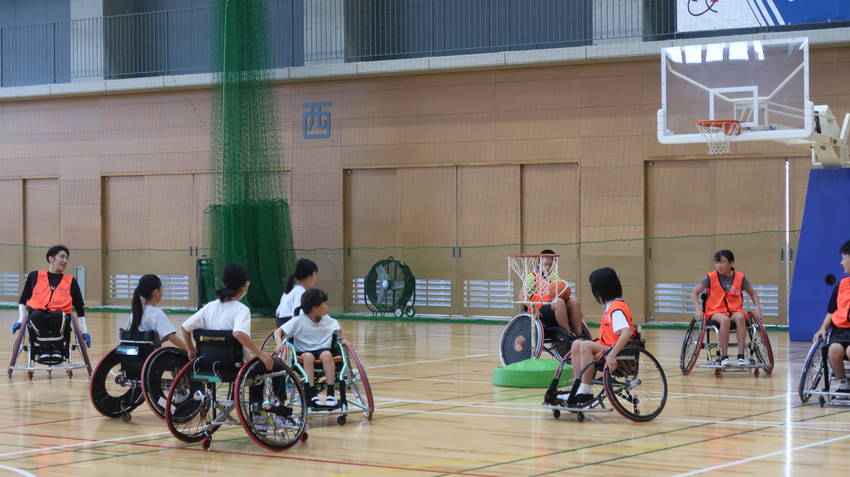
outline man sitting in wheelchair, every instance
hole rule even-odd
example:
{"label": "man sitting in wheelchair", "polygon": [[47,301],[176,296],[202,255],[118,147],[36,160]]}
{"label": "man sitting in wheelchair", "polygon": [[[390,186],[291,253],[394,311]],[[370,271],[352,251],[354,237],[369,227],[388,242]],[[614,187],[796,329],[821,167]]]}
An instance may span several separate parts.
{"label": "man sitting in wheelchair", "polygon": [[[275,330],[274,335],[277,344],[275,354],[280,353],[285,345],[283,341],[284,336],[293,337],[295,351],[303,360],[302,366],[307,376],[307,386],[305,394],[312,407],[337,407],[337,401],[335,397],[335,366],[332,350],[334,333],[342,339],[342,332],[338,321],[327,315],[328,307],[328,295],[323,291],[315,287],[304,292],[301,298],[301,306],[295,309],[293,314],[294,318],[285,323],[279,328]],[[327,384],[326,396],[324,402],[317,396],[314,372],[314,366],[316,359],[321,362]]]}
{"label": "man sitting in wheelchair", "polygon": [[[843,362],[845,359],[850,360],[850,276],[842,279],[835,287],[828,306],[828,311],[819,330],[814,336],[814,342],[825,335],[830,328],[827,356],[829,365],[838,381],[838,392],[845,393],[850,397],[850,385],[846,376]],[[842,267],[845,274],[850,275],[850,239],[842,245],[840,250]]]}
{"label": "man sitting in wheelchair", "polygon": [[44,364],[57,364],[68,358],[68,348],[71,330],[68,315],[75,309],[80,330],[87,346],[91,347],[91,339],[86,326],[84,301],[77,281],[74,276],[63,274],[69,260],[69,249],[63,245],[55,245],[48,250],[46,254],[49,269],[33,271],[28,274],[19,302],[19,320],[12,325],[12,334],[16,334],[28,315],[31,346],[37,350],[34,354],[37,361]]}
{"label": "man sitting in wheelchair", "polygon": [[[692,301],[694,305],[696,320],[702,320],[709,319],[717,322],[719,330],[718,334],[719,348],[717,352],[716,361],[719,366],[725,367],[731,364],[728,354],[729,337],[732,324],[735,323],[737,342],[737,366],[743,366],[747,364],[745,357],[745,348],[747,336],[747,315],[743,308],[743,292],[746,291],[750,296],[755,306],[753,313],[757,318],[761,316],[760,300],[743,273],[734,268],[734,254],[729,250],[719,250],[714,256],[715,270],[709,272],[699,285],[695,288],[692,294]],[[709,290],[703,307],[699,302],[699,298],[704,290]]]}
{"label": "man sitting in wheelchair", "polygon": [[[600,323],[600,337],[593,341],[581,339],[575,341],[571,348],[573,368],[578,373],[589,363],[595,360],[597,356],[606,351],[604,366],[613,371],[617,369],[618,363],[616,357],[629,342],[637,334],[629,307],[622,298],[622,285],[614,269],[607,267],[593,271],[589,278],[592,293],[597,302],[604,306],[604,314]],[[592,387],[592,381],[595,370],[593,366],[589,366],[581,376],[577,376],[570,394],[558,394],[557,399],[565,401],[568,408],[581,408],[590,404],[594,398]]]}

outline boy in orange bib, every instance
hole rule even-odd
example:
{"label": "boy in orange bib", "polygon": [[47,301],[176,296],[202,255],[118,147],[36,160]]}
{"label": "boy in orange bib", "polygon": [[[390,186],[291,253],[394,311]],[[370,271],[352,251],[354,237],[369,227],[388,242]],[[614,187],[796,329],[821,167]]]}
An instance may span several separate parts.
{"label": "boy in orange bib", "polygon": [[[820,329],[814,336],[815,341],[820,337],[824,336],[827,330],[832,327],[829,339],[828,358],[830,367],[839,383],[837,391],[850,394],[850,386],[844,368],[843,359],[850,359],[850,276],[839,281],[836,285],[830,300],[825,318]],[[840,263],[845,274],[850,275],[850,240],[847,240],[840,249],[841,259]]]}

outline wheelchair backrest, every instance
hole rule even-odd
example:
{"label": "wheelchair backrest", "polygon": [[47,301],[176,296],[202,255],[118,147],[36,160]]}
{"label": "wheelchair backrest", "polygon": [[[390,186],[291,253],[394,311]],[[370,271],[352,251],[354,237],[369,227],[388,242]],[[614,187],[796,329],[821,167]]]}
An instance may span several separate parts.
{"label": "wheelchair backrest", "polygon": [[198,358],[195,364],[195,373],[215,376],[226,382],[233,380],[242,364],[243,346],[233,335],[233,330],[208,330],[198,329],[193,331],[193,335],[196,345]]}
{"label": "wheelchair backrest", "polygon": [[136,376],[140,374],[143,363],[147,358],[158,346],[158,338],[155,331],[139,331],[133,332],[123,329],[119,329],[119,343],[115,350],[119,361],[122,365],[125,371],[131,376]]}

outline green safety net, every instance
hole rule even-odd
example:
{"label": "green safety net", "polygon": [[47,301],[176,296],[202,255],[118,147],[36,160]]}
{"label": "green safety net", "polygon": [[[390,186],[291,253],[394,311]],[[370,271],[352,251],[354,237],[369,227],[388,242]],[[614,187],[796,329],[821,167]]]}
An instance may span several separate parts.
{"label": "green safety net", "polygon": [[286,199],[283,164],[278,135],[279,130],[275,96],[271,88],[264,2],[220,0],[218,4],[218,34],[216,49],[218,79],[212,96],[211,149],[212,170],[220,171],[213,182],[211,203],[206,212],[212,259],[218,273],[229,263],[243,263],[250,269],[252,283],[247,296],[247,302],[255,312],[267,313],[274,309],[278,301],[283,281],[295,263],[289,205]]}

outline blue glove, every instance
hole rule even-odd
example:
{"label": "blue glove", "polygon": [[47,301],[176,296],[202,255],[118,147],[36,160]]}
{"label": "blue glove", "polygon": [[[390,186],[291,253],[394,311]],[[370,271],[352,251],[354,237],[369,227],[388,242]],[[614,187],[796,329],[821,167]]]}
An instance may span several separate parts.
{"label": "blue glove", "polygon": [[91,348],[91,338],[89,334],[87,333],[83,333],[82,336],[84,341],[85,341],[88,348]]}
{"label": "blue glove", "polygon": [[21,323],[19,322],[14,322],[11,329],[13,336],[21,327]]}

